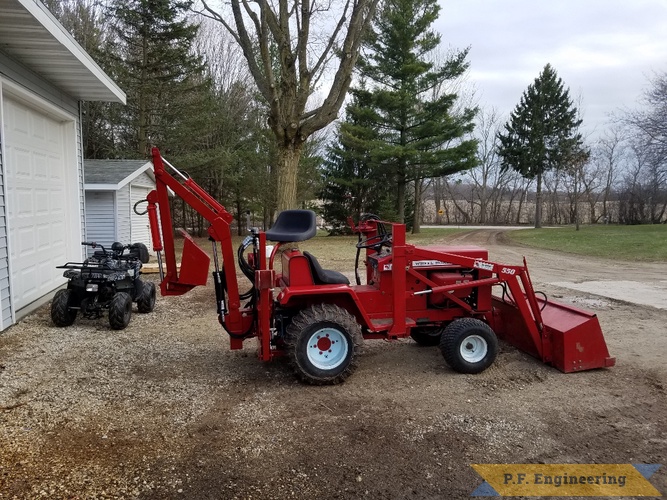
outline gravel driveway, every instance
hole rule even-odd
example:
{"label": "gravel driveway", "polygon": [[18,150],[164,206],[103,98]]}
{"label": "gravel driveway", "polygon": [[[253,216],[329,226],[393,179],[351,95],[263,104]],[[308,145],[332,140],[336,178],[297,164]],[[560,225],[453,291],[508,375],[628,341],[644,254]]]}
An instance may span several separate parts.
{"label": "gravel driveway", "polygon": [[[199,288],[182,297],[159,297],[154,313],[143,315],[135,313],[126,331],[111,331],[105,318],[95,321],[78,320],[71,328],[53,328],[46,306],[0,335],[0,498],[467,498],[481,482],[470,463],[665,463],[667,456],[667,371],[663,362],[667,348],[667,310],[612,300],[552,284],[572,281],[578,265],[592,279],[604,279],[612,263],[504,245],[496,232],[479,231],[453,239],[489,246],[492,258],[518,263],[516,256],[526,252],[537,287],[562,300],[596,311],[618,366],[611,369],[565,375],[503,344],[497,363],[484,373],[475,376],[452,373],[436,348],[421,348],[410,340],[393,342],[367,341],[356,373],[340,386],[314,387],[298,384],[284,362],[259,363],[251,343],[242,351],[228,351],[228,340],[217,322],[212,288]],[[660,490],[667,493],[667,472],[664,467],[650,481]],[[653,264],[626,263],[639,271],[632,276],[650,276]]]}

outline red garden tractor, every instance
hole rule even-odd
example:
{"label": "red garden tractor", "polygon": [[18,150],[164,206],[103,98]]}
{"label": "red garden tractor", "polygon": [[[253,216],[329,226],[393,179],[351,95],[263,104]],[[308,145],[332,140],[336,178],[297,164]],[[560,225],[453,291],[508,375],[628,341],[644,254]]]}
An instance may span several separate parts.
{"label": "red garden tractor", "polygon": [[[492,364],[498,352],[498,337],[566,373],[612,366],[616,359],[610,356],[596,315],[536,296],[524,258],[523,265],[506,265],[488,261],[488,252],[480,247],[416,246],[406,243],[404,225],[381,221],[369,215],[351,227],[359,236],[354,285],[340,272],[323,269],[314,255],[296,248],[295,243],[307,240],[316,234],[315,213],[307,210],[288,210],[281,212],[272,228],[266,232],[253,227],[235,253],[231,237],[232,215],[196,183],[162,158],[157,147],[152,152],[157,187],[147,197],[152,238],[160,269],[162,295],[179,295],[207,282],[210,258],[186,233],[180,269],[177,269],[169,200],[170,189],[208,221],[214,264],[213,278],[219,321],[230,337],[231,349],[241,349],[245,340],[256,339],[259,358],[265,362],[286,354],[299,379],[312,384],[334,384],[342,382],[354,371],[361,342],[372,339],[390,340],[411,337],[421,345],[439,346],[447,363],[459,373],[479,373]],[[251,284],[248,291],[240,293],[236,265]],[[364,255],[365,277],[359,274],[360,253]],[[276,243],[270,251],[266,241]],[[495,285],[500,295],[491,293]]]}

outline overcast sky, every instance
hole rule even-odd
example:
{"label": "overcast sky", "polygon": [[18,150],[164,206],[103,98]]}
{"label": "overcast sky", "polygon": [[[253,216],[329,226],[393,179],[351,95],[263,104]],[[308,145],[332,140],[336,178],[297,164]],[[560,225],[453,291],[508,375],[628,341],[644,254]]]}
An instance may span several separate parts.
{"label": "overcast sky", "polygon": [[534,81],[547,62],[551,63],[576,101],[581,95],[584,124],[587,132],[597,135],[604,129],[610,113],[624,107],[635,107],[652,74],[667,72],[667,0],[439,0],[442,8],[439,19],[433,27],[441,34],[443,45],[459,48],[470,46],[470,82],[475,86],[480,103],[484,107],[496,107],[506,118],[519,101],[523,91]]}

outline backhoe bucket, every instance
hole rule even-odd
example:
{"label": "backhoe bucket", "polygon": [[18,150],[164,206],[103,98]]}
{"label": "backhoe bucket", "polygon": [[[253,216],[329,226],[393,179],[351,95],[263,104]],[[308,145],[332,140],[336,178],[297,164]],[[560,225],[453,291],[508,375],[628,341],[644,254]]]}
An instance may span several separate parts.
{"label": "backhoe bucket", "polygon": [[184,244],[181,259],[180,269],[176,268],[172,269],[167,264],[167,273],[160,285],[162,294],[172,296],[186,293],[196,286],[205,285],[207,281],[210,259],[207,253],[198,246],[187,232],[179,230],[184,238]]}
{"label": "backhoe bucket", "polygon": [[187,233],[183,231],[184,238],[185,237],[178,283],[182,285],[187,285],[192,287],[202,285],[206,285],[209,271],[210,258],[203,249],[201,249]]}
{"label": "backhoe bucket", "polygon": [[495,331],[498,337],[566,373],[614,366],[615,358],[610,356],[596,315],[574,307],[537,297],[537,301],[541,311],[543,325],[541,335],[536,340],[530,333],[526,324],[526,320],[535,321],[531,318],[525,320],[516,306],[497,297],[493,297]]}

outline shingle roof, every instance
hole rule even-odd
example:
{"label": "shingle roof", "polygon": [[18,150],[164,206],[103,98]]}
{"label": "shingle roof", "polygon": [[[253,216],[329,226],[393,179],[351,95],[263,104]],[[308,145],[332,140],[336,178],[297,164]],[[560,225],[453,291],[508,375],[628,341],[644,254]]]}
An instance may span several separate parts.
{"label": "shingle roof", "polygon": [[121,159],[117,160],[84,160],[84,178],[85,184],[104,184],[117,185],[122,181],[137,171],[151,165],[150,161],[142,160],[126,160]]}

